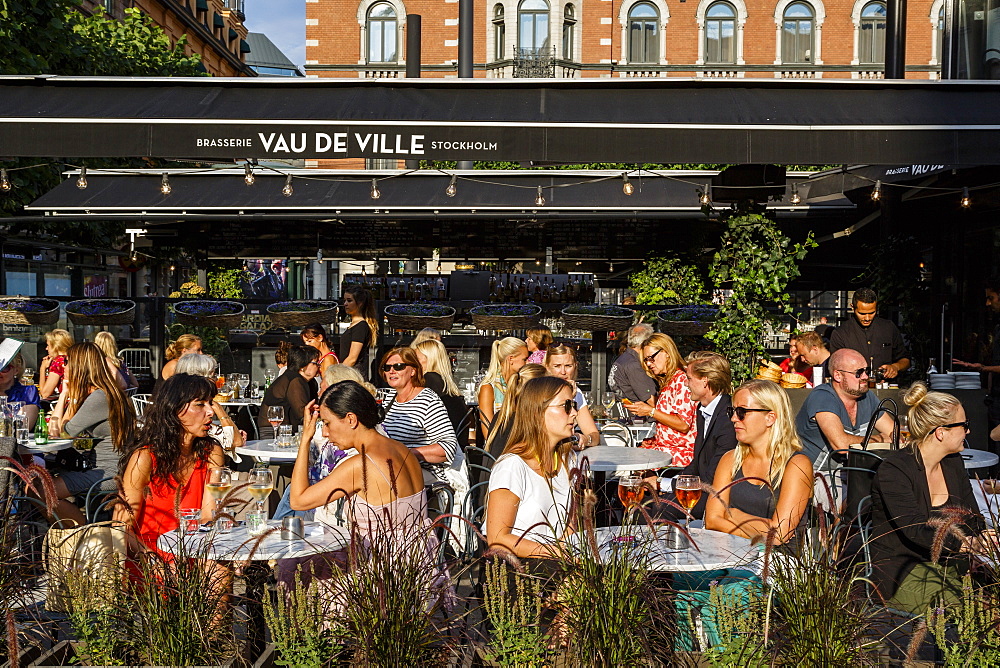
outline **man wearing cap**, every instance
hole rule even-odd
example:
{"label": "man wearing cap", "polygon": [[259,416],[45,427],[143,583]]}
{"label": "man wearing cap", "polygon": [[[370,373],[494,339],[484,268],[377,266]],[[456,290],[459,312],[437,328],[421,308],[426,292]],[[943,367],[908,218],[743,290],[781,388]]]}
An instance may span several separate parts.
{"label": "man wearing cap", "polygon": [[876,316],[877,306],[877,296],[871,288],[863,288],[854,292],[852,300],[853,316],[835,330],[831,336],[829,349],[832,354],[841,349],[853,349],[863,356],[866,365],[873,374],[876,368],[881,370],[884,378],[891,380],[910,367],[910,361],[901,335],[896,325],[887,319]]}

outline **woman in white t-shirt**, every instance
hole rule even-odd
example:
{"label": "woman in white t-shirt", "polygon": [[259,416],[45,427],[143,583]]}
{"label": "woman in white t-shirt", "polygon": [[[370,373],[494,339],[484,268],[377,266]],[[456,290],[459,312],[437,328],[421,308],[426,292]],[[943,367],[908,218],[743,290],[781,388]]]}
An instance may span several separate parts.
{"label": "woman in white t-shirt", "polygon": [[508,446],[493,468],[490,478],[486,518],[486,533],[489,546],[506,548],[519,557],[551,557],[557,549],[556,543],[566,534],[572,487],[569,472],[571,465],[573,434],[577,413],[572,384],[555,376],[529,379],[521,391]]}

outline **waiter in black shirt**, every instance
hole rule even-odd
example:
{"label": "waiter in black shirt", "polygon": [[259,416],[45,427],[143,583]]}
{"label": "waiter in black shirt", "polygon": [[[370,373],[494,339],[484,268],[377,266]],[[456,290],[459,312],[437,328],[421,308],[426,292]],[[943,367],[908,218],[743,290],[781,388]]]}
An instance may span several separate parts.
{"label": "waiter in black shirt", "polygon": [[[991,431],[1000,424],[1000,321],[996,320],[1000,317],[1000,280],[994,279],[987,283],[985,290],[986,305],[989,316],[995,324],[990,335],[982,346],[984,355],[988,357],[985,362],[972,363],[952,358],[952,363],[956,366],[964,367],[987,374],[988,395],[986,399],[988,428]],[[1000,452],[1000,442],[994,441],[991,434],[991,452]]]}
{"label": "waiter in black shirt", "polygon": [[893,322],[876,316],[877,304],[877,296],[871,288],[863,288],[855,291],[852,299],[853,317],[836,329],[831,336],[829,348],[831,354],[842,348],[857,350],[868,362],[871,369],[881,369],[884,378],[889,379],[895,378],[902,372],[909,368],[911,363],[899,330]]}

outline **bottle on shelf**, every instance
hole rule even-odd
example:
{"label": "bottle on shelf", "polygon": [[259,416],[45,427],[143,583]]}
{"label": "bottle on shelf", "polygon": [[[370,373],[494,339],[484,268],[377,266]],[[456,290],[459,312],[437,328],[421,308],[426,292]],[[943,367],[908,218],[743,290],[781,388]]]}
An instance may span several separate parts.
{"label": "bottle on shelf", "polygon": [[445,282],[443,277],[439,276],[436,281],[436,285],[437,299],[442,300],[446,300],[446,291]]}

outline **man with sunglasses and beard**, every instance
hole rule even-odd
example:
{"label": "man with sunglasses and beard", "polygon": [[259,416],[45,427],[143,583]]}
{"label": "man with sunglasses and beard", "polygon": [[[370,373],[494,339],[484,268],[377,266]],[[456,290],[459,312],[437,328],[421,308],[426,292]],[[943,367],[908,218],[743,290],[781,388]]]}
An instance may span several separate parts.
{"label": "man with sunglasses and beard", "polygon": [[[857,447],[863,439],[871,419],[879,403],[878,398],[868,391],[869,370],[861,353],[847,348],[841,348],[832,354],[828,361],[832,382],[813,388],[796,417],[796,428],[803,445],[803,454],[807,455],[818,470],[831,470],[838,467],[836,461],[828,455],[832,451]],[[891,438],[893,427],[892,417],[883,413],[878,419],[870,443],[887,443]]]}

